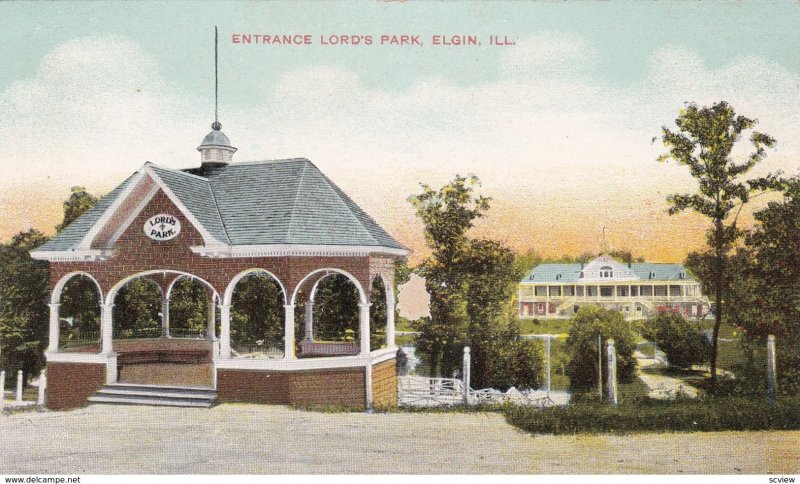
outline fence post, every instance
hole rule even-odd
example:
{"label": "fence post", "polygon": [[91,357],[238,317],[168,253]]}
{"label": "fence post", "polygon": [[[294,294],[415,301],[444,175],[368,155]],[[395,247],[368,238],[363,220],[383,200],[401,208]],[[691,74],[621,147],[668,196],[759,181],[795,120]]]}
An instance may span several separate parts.
{"label": "fence post", "polygon": [[469,397],[471,374],[471,359],[470,348],[467,346],[464,347],[462,373],[464,390],[463,401],[465,405],[469,405]]}
{"label": "fence post", "polygon": [[551,387],[551,334],[548,334],[546,338],[546,361],[547,371],[546,378],[547,392],[547,396],[550,397]]}
{"label": "fence post", "polygon": [[16,402],[18,403],[22,402],[23,379],[23,371],[19,370],[17,374],[17,379],[16,398]]}
{"label": "fence post", "polygon": [[603,394],[602,368],[602,345],[601,336],[602,335],[598,334],[597,339],[598,361],[598,395],[602,400]]}
{"label": "fence post", "polygon": [[776,372],[776,350],[775,335],[769,335],[767,341],[767,374],[768,396],[769,404],[773,406],[776,404],[777,391]]}
{"label": "fence post", "polygon": [[615,343],[613,339],[609,339],[607,342],[608,374],[608,397],[612,405],[618,405],[617,386],[617,361],[616,356]]}
{"label": "fence post", "polygon": [[5,404],[5,371],[0,371],[0,410],[2,410]]}
{"label": "fence post", "polygon": [[38,396],[38,402],[37,400],[38,405],[44,405],[45,401],[46,378],[46,370],[43,370],[40,375],[39,379]]}

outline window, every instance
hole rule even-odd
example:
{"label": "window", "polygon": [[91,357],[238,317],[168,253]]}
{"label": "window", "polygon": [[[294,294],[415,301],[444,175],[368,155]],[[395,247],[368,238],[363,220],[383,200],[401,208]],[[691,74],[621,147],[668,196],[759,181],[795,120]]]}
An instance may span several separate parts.
{"label": "window", "polygon": [[600,268],[600,277],[603,278],[608,278],[613,277],[613,271],[612,267],[608,266],[604,266]]}
{"label": "window", "polygon": [[626,304],[624,311],[626,312],[630,312],[630,306],[627,306]]}

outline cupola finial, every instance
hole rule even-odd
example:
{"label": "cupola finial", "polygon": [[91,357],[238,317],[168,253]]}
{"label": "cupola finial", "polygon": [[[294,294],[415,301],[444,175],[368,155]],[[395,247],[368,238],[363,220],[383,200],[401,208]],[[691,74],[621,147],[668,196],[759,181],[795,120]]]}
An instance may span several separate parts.
{"label": "cupola finial", "polygon": [[201,160],[202,166],[212,168],[226,165],[232,161],[232,156],[238,150],[231,146],[229,140],[225,134],[221,132],[221,126],[218,115],[218,102],[219,98],[218,91],[218,30],[215,25],[215,56],[214,60],[215,76],[215,106],[214,121],[211,126],[212,130],[204,139],[201,145],[197,148],[201,155]]}

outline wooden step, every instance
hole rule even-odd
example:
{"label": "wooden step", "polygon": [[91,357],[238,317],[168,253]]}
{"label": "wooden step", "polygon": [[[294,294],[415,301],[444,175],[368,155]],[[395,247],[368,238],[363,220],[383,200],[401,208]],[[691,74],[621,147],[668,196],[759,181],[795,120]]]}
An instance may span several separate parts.
{"label": "wooden step", "polygon": [[96,394],[89,398],[89,402],[95,403],[131,405],[139,405],[210,408],[216,399],[216,393],[213,389],[200,387],[185,387],[152,385],[118,384],[104,385]]}

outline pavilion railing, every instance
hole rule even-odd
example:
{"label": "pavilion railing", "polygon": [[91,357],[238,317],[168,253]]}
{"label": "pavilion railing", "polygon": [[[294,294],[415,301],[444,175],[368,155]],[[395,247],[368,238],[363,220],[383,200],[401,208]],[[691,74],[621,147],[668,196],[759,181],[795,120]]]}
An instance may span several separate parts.
{"label": "pavilion railing", "polygon": [[61,349],[73,349],[96,345],[100,343],[100,330],[83,330],[81,331],[62,331],[60,336],[59,347]]}

